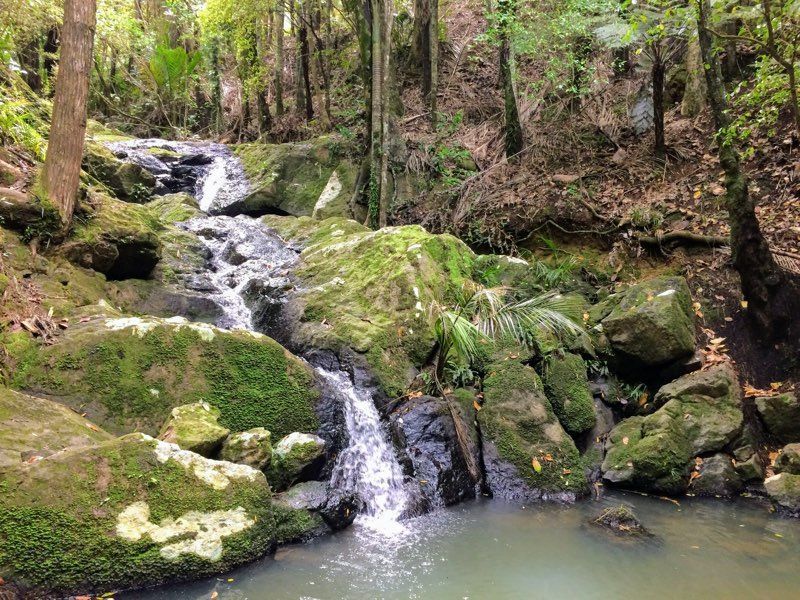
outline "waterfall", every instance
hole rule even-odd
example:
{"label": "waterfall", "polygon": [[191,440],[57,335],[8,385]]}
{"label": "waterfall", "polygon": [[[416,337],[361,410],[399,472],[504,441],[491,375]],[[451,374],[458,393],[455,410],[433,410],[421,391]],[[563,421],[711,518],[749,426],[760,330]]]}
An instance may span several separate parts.
{"label": "waterfall", "polygon": [[[279,306],[291,285],[290,275],[298,257],[276,233],[254,218],[241,215],[236,217],[222,216],[202,216],[177,225],[196,234],[209,252],[209,268],[202,285],[193,287],[221,307],[223,313],[215,325],[225,329],[253,329],[253,305],[260,305],[259,312],[263,312],[265,303]],[[349,438],[349,446],[339,454],[333,469],[331,486],[356,493],[363,504],[363,512],[356,521],[379,534],[392,534],[404,529],[399,521],[409,504],[402,470],[369,391],[354,385],[347,373],[316,367],[317,375],[326,381],[341,403]],[[204,211],[225,206],[247,194],[248,185],[239,161],[224,145],[171,142],[152,139],[108,144],[117,155],[154,173],[162,185],[162,192],[169,191],[167,183],[184,172],[174,166],[188,165],[196,169],[190,178],[178,183],[194,185],[191,191]],[[150,151],[154,148],[169,150],[181,156],[161,159]]]}

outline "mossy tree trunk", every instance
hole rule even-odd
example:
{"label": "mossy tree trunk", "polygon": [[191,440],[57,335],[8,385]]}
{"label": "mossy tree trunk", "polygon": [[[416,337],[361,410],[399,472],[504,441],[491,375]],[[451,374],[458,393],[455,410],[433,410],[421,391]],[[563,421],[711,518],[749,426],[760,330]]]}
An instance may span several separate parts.
{"label": "mossy tree trunk", "polygon": [[707,89],[700,46],[695,33],[689,40],[685,57],[686,81],[683,98],[681,106],[681,114],[686,117],[695,117],[701,112],[706,102]]}
{"label": "mossy tree trunk", "polygon": [[421,63],[422,73],[422,90],[430,115],[431,122],[435,124],[437,111],[438,63],[438,19],[439,5],[438,0],[415,0],[414,43],[414,50],[415,58]]}
{"label": "mossy tree trunk", "polygon": [[275,63],[274,84],[275,96],[275,112],[277,117],[281,117],[284,113],[283,96],[283,80],[284,60],[283,56],[284,36],[285,8],[283,0],[278,0],[274,15]]}
{"label": "mossy tree trunk", "polygon": [[96,0],[65,0],[61,52],[53,108],[51,128],[46,158],[41,183],[44,195],[58,210],[64,231],[70,226],[75,207],[78,191],[87,117],[87,104],[96,18]]}
{"label": "mossy tree trunk", "polygon": [[712,33],[707,27],[707,20],[711,12],[710,0],[697,0],[697,11],[699,38],[708,89],[708,97],[718,137],[720,163],[725,173],[726,201],[729,218],[733,264],[740,276],[743,295],[748,302],[748,311],[761,331],[769,337],[779,336],[786,319],[781,302],[776,301],[786,278],[776,264],[761,231],[755,211],[755,203],[750,195],[747,178],[741,167],[739,156],[729,135],[730,120],[720,64],[713,42]]}
{"label": "mossy tree trunk", "polygon": [[506,156],[510,157],[521,152],[524,146],[523,134],[519,112],[516,85],[516,64],[511,37],[516,16],[516,0],[498,0],[497,9],[499,22],[500,44],[499,62],[500,70],[500,81],[504,102],[504,131]]}

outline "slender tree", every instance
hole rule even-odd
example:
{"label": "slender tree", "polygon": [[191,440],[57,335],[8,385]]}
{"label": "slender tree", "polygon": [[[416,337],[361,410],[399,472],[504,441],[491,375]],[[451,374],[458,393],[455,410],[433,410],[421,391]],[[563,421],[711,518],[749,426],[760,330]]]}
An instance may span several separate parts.
{"label": "slender tree", "polygon": [[435,124],[437,109],[438,63],[438,4],[438,0],[415,0],[414,31],[414,52],[422,68],[422,91],[427,103],[431,121]]}
{"label": "slender tree", "polygon": [[516,84],[516,62],[511,38],[516,17],[516,0],[499,0],[497,6],[497,12],[500,48],[499,60],[500,64],[500,80],[504,101],[504,124],[505,148],[507,157],[517,154],[522,150],[524,145],[523,134],[519,113]]}
{"label": "slender tree", "polygon": [[78,191],[87,116],[87,104],[96,18],[96,0],[65,0],[59,67],[56,83],[50,137],[41,181],[45,197],[58,209],[64,231],[71,223]]}
{"label": "slender tree", "polygon": [[278,0],[275,12],[275,22],[274,26],[275,30],[275,68],[274,77],[275,99],[275,110],[277,118],[284,114],[283,96],[283,80],[284,60],[283,56],[284,34],[285,8],[283,0]]}

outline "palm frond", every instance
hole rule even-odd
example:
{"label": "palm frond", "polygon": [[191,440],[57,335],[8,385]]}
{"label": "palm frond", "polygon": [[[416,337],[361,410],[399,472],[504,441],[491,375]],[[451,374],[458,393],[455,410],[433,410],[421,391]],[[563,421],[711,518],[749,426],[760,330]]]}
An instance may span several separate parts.
{"label": "palm frond", "polygon": [[583,330],[579,323],[581,304],[580,299],[553,293],[537,296],[521,302],[504,305],[494,314],[486,315],[477,325],[481,332],[490,337],[511,336],[522,343],[527,339],[526,333],[540,331],[561,337],[581,334]]}
{"label": "palm frond", "polygon": [[450,310],[441,311],[437,325],[437,330],[436,334],[441,344],[441,350],[445,357],[452,351],[461,359],[467,363],[471,362],[477,355],[478,342],[485,336],[478,327],[460,313]]}

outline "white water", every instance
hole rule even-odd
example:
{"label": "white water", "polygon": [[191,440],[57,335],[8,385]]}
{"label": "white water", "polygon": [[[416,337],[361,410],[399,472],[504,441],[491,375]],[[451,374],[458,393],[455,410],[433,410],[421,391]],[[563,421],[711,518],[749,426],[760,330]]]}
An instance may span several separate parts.
{"label": "white water", "polygon": [[[259,296],[261,301],[280,302],[281,291],[291,287],[290,272],[298,257],[278,235],[256,219],[241,215],[236,217],[222,216],[197,217],[179,225],[196,234],[211,253],[210,268],[206,273],[208,286],[202,292],[222,307],[223,315],[215,325],[227,329],[254,329],[253,313],[246,299],[246,295]],[[370,532],[380,535],[395,535],[406,530],[400,520],[409,503],[402,470],[369,391],[355,387],[348,373],[317,368],[318,375],[328,382],[341,400],[350,444],[339,456],[333,470],[331,486],[356,493],[365,506],[356,521]],[[126,152],[127,158],[158,175],[168,175],[169,167],[147,150],[154,147],[168,149],[183,155],[200,153],[214,157],[213,162],[203,168],[203,175],[197,182],[195,193],[202,211],[224,206],[244,195],[249,187],[238,159],[225,147],[219,144],[198,145],[158,140],[138,140],[111,145],[113,150]]]}
{"label": "white water", "polygon": [[343,402],[346,424],[349,436],[349,447],[339,455],[331,481],[333,487],[355,492],[364,504],[364,510],[358,517],[358,522],[378,532],[393,533],[404,530],[400,519],[408,504],[402,469],[388,440],[377,410],[369,393],[354,386],[345,372],[331,372],[317,367],[317,372],[337,390]]}

